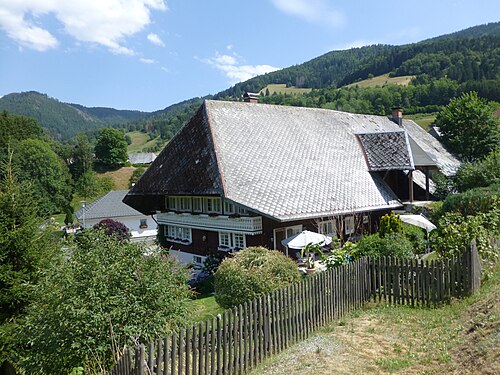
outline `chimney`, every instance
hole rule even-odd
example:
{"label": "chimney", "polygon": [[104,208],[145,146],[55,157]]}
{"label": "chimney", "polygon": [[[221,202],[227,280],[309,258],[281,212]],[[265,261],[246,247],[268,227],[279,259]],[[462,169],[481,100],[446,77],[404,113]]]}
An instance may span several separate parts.
{"label": "chimney", "polygon": [[400,126],[402,126],[403,114],[403,108],[398,106],[399,107],[393,107],[392,110],[392,121],[399,125]]}
{"label": "chimney", "polygon": [[253,103],[257,103],[260,96],[260,94],[259,93],[255,93],[245,92],[243,95],[244,102]]}

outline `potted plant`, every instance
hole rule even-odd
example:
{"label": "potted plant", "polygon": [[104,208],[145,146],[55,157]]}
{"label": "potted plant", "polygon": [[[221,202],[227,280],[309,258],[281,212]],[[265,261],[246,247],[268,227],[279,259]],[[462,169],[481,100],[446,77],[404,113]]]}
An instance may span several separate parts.
{"label": "potted plant", "polygon": [[321,250],[321,243],[315,244],[310,243],[308,244],[302,248],[301,253],[301,255],[304,259],[304,255],[305,257],[306,272],[309,274],[315,273],[316,271],[315,258],[315,254],[323,255],[321,254],[323,254]]}

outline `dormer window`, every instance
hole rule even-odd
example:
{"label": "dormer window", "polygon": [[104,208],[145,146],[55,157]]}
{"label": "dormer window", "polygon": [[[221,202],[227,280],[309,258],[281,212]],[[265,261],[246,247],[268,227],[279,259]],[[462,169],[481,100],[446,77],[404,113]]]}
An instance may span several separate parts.
{"label": "dormer window", "polygon": [[209,213],[221,213],[221,199],[217,197],[218,198],[214,198],[210,197],[211,198],[205,198],[205,202],[206,212]]}

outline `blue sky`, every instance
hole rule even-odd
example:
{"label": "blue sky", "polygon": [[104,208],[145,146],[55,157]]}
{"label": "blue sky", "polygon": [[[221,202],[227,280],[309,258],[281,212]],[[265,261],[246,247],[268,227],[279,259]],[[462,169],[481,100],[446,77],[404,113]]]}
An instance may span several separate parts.
{"label": "blue sky", "polygon": [[209,0],[0,0],[0,96],[8,93],[35,90],[60,100],[84,105],[153,111],[192,97],[213,94],[254,75],[302,63],[329,51],[378,43],[403,45],[481,24],[500,21],[500,0],[455,1],[441,0],[398,1],[258,0],[249,1]]}

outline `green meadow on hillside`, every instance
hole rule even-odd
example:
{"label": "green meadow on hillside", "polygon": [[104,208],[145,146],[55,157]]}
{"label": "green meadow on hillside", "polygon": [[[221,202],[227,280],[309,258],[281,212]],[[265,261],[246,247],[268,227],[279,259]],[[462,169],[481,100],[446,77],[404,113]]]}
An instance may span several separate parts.
{"label": "green meadow on hillside", "polygon": [[352,87],[356,86],[361,87],[370,87],[383,86],[389,84],[395,84],[405,86],[407,86],[414,77],[415,76],[405,76],[389,77],[389,73],[367,79],[344,86],[345,87]]}

